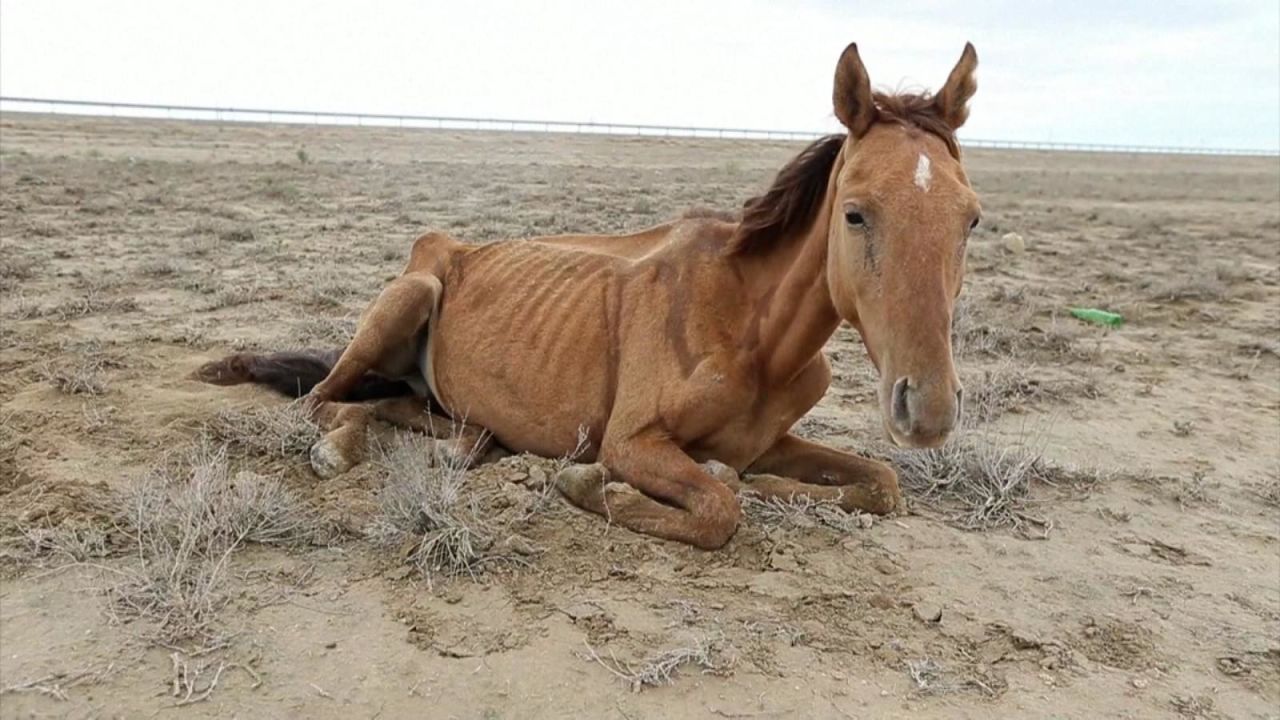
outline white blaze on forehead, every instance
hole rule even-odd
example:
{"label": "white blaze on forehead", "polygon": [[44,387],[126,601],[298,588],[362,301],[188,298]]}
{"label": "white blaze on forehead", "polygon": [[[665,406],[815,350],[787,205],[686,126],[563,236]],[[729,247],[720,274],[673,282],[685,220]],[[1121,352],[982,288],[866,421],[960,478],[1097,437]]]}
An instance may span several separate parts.
{"label": "white blaze on forehead", "polygon": [[931,183],[931,162],[926,153],[920,153],[914,175],[914,183],[921,191],[928,191]]}

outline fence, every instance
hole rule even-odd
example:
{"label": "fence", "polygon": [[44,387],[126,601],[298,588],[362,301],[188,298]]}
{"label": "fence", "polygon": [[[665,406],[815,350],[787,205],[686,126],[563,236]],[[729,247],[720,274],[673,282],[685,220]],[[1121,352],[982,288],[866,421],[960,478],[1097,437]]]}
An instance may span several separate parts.
{"label": "fence", "polygon": [[[585,121],[532,120],[398,114],[334,112],[88,101],[41,98],[0,96],[0,112],[58,113],[101,116],[197,120],[227,122],[305,123],[330,125],[381,126],[415,128],[583,133],[714,138],[809,140],[822,136],[821,132],[663,125]],[[976,139],[964,138],[961,145],[972,148],[1022,149],[1058,151],[1212,155],[1280,156],[1280,149],[1256,149],[1139,145]]]}

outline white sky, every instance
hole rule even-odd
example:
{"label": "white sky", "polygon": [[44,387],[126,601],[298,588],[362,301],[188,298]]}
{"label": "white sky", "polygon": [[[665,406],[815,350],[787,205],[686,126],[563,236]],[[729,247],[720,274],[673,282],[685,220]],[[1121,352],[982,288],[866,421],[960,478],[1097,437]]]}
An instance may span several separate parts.
{"label": "white sky", "polygon": [[980,56],[979,86],[966,136],[973,138],[1264,148],[1280,148],[1280,0],[1129,0],[910,2],[712,0],[675,2],[558,1],[264,0],[0,0],[0,94],[159,103],[811,130],[835,128],[830,102],[834,63],[847,41],[856,41],[876,85],[934,88],[943,81],[967,40],[973,40]]}

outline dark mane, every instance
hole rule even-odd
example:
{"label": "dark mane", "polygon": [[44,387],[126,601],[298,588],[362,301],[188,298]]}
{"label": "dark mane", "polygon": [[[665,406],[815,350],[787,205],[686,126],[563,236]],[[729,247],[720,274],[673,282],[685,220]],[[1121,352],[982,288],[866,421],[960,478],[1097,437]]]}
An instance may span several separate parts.
{"label": "dark mane", "polygon": [[825,194],[831,170],[845,140],[845,135],[836,134],[823,137],[811,144],[779,171],[771,187],[764,195],[748,200],[744,206],[742,220],[728,248],[731,254],[751,252],[768,246],[770,239],[787,234],[813,219]]}
{"label": "dark mane", "polygon": [[[727,250],[732,254],[747,253],[768,247],[772,239],[789,235],[812,221],[824,196],[834,163],[842,148],[846,136],[842,134],[825,136],[812,143],[779,171],[772,185],[765,194],[748,200],[744,206],[742,220]],[[932,134],[943,140],[952,156],[959,159],[960,149],[953,130],[942,118],[931,94],[890,94],[876,91],[873,95],[877,111],[876,122],[899,124]]]}

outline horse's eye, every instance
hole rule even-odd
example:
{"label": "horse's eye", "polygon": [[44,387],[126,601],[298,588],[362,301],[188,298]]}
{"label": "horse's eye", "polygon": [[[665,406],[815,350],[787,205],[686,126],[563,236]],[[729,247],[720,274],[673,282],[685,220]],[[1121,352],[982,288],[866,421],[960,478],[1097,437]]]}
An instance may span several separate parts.
{"label": "horse's eye", "polygon": [[865,226],[865,219],[861,213],[856,211],[847,211],[845,215],[847,225],[860,227]]}

